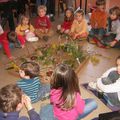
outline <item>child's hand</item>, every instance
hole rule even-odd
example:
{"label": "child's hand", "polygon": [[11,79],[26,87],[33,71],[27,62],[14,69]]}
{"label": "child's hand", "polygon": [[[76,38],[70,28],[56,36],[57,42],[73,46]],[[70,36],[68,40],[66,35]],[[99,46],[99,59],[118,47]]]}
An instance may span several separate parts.
{"label": "child's hand", "polygon": [[15,60],[15,57],[14,56],[10,56],[9,59],[11,60]]}
{"label": "child's hand", "polygon": [[45,29],[45,33],[48,33],[48,29]]}
{"label": "child's hand", "polygon": [[113,40],[115,41],[110,42],[110,46],[113,47],[114,47],[117,42],[118,41]]}
{"label": "child's hand", "polygon": [[26,107],[28,111],[32,109],[33,109],[31,102],[31,100],[27,95],[23,95],[23,101],[25,105],[25,107]]}
{"label": "child's hand", "polygon": [[24,46],[26,45],[21,45],[22,48],[26,47]]}

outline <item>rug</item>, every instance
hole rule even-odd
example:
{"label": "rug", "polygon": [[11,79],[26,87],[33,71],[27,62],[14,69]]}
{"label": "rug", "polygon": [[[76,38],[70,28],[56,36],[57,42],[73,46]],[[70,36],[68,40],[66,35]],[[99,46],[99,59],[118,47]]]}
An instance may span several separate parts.
{"label": "rug", "polygon": [[99,99],[101,100],[99,101],[101,101],[109,108],[113,111],[115,111],[120,110],[120,107],[112,106],[109,104],[107,102],[104,98],[102,93],[90,88],[88,85],[88,83],[83,83],[85,84],[81,84],[82,87],[86,89],[86,90],[91,92],[92,93]]}

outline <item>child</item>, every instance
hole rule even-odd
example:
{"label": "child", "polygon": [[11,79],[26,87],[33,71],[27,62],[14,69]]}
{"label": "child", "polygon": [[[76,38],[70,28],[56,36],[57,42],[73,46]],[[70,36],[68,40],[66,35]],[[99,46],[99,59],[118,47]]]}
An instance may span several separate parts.
{"label": "child", "polygon": [[120,86],[119,88],[120,84],[120,55],[118,58],[117,56],[116,62],[117,66],[112,68],[111,68],[104,73],[101,77],[96,80],[98,81],[94,83],[92,82],[88,85],[93,88],[93,85],[95,90],[96,88],[97,87],[102,93],[103,91],[103,96],[104,96],[108,103],[109,104],[113,106],[120,106],[120,94],[119,96],[120,92]]}
{"label": "child", "polygon": [[41,38],[42,37],[46,42],[48,40],[48,36],[51,36],[52,35],[52,31],[50,30],[51,26],[51,23],[48,17],[47,18],[46,13],[47,9],[46,6],[42,5],[41,4],[38,8],[38,15],[39,15],[36,19],[35,25],[36,31],[37,36]]}
{"label": "child", "polygon": [[[15,30],[18,35],[21,35],[25,37],[27,41],[30,41],[34,40],[37,41],[38,39],[39,38],[35,37],[35,33],[34,35],[35,30],[33,26],[31,25],[29,16],[25,15],[22,15],[20,20],[20,24],[16,27],[16,30]],[[32,40],[31,40],[31,39],[32,39]]]}
{"label": "child", "polygon": [[45,97],[49,97],[47,96],[50,90],[50,86],[48,85],[43,85],[40,81],[39,77],[38,76],[40,72],[40,69],[38,64],[34,62],[26,62],[22,64],[20,68],[22,69],[19,72],[21,78],[22,78],[21,80],[17,82],[17,84],[23,91],[23,92],[31,98],[32,103],[34,103],[40,100],[40,99],[44,99]]}
{"label": "child", "polygon": [[23,94],[21,90],[17,85],[11,84],[6,86],[2,88],[1,87],[0,94],[0,120],[28,120],[28,117],[19,117],[19,112],[22,108],[25,103],[25,105],[28,111],[28,114],[30,118],[30,120],[40,120],[40,116],[36,113],[32,107],[30,99],[28,96],[24,95]]}
{"label": "child", "polygon": [[12,31],[10,32],[5,32],[1,29],[3,28],[1,26],[0,35],[0,43],[3,47],[4,50],[6,54],[9,59],[13,59],[15,57],[12,56],[10,52],[10,48],[11,44],[16,45],[19,41],[20,43],[22,48],[24,48],[25,42],[24,36],[23,38],[21,35],[16,35],[16,33]]}
{"label": "child", "polygon": [[97,8],[93,11],[91,17],[90,21],[92,29],[91,30],[89,33],[90,37],[96,37],[100,40],[101,40],[103,36],[106,32],[107,18],[107,13],[105,11],[105,7],[106,3],[105,0],[97,0],[96,3]]}
{"label": "child", "polygon": [[65,14],[64,21],[62,25],[58,25],[57,28],[59,32],[60,30],[60,33],[63,33],[68,34],[70,31],[74,18],[74,13],[72,8],[67,8],[65,12]]}
{"label": "child", "polygon": [[111,21],[111,29],[110,30],[112,31],[108,32],[109,33],[105,36],[104,36],[101,42],[102,44],[106,46],[106,45],[112,47],[119,47],[120,49],[120,8],[116,6],[112,8],[111,8],[109,12]]}
{"label": "child", "polygon": [[[46,110],[43,107],[40,113],[45,120],[50,120],[52,119],[47,118],[45,119],[46,116],[43,116],[44,111],[49,112],[48,114],[46,113],[48,116],[47,116],[48,118],[52,110],[53,108],[54,118],[56,118],[58,120],[76,120],[82,118],[87,115],[95,109],[97,108],[97,105],[95,101],[91,99],[88,99],[84,100],[81,98],[79,86],[78,78],[76,74],[72,68],[64,64],[61,64],[56,67],[56,68],[53,75],[53,79],[51,81],[51,85],[50,100],[52,105],[51,108],[50,108],[48,104],[48,107],[50,110]],[[46,109],[47,109],[47,107],[45,107]]]}
{"label": "child", "polygon": [[70,35],[74,38],[72,39],[86,38],[88,36],[88,32],[87,23],[84,17],[84,11],[81,9],[82,10],[78,10],[75,15],[75,20],[74,20],[71,28]]}

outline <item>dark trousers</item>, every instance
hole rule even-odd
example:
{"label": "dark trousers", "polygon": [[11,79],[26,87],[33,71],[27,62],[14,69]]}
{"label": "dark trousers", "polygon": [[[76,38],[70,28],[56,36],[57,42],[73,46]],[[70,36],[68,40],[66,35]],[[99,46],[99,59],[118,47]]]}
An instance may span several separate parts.
{"label": "dark trousers", "polygon": [[[103,37],[103,39],[101,41],[102,44],[106,46],[109,46],[110,42],[111,42],[116,38],[116,34],[115,34],[112,33],[108,35]],[[116,48],[120,48],[120,41],[118,41],[114,47]]]}
{"label": "dark trousers", "polygon": [[[8,23],[9,23],[9,28],[10,28],[10,30],[15,30],[14,17],[13,17],[12,6],[13,6],[13,3],[12,2],[0,3],[0,11],[4,11],[2,12],[1,17],[3,19],[3,22],[4,22],[4,20],[8,20]],[[4,18],[4,19],[3,18]],[[4,27],[4,26],[3,27]]]}
{"label": "dark trousers", "polygon": [[47,14],[51,14],[55,15],[55,0],[48,0],[47,3]]}

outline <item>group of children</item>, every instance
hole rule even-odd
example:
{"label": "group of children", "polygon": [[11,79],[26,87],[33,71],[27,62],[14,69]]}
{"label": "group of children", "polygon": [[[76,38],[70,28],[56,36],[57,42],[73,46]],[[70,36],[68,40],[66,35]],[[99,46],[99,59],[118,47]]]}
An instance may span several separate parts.
{"label": "group of children", "polygon": [[[19,118],[19,112],[22,108],[25,103],[26,108],[27,106],[29,117],[30,115],[30,120],[41,120],[39,119],[46,120],[56,120],[54,119],[61,120],[67,120],[71,118],[71,120],[81,119],[97,108],[97,103],[92,99],[82,99],[81,96],[77,74],[75,72],[71,67],[65,64],[61,64],[57,65],[55,69],[51,80],[50,85],[43,85],[40,81],[38,77],[39,73],[39,67],[37,63],[31,62],[26,62],[21,65],[19,73],[22,80],[17,81],[17,85],[13,84],[8,85],[0,89],[0,119],[3,120],[18,120],[18,118],[21,120],[28,120],[23,117]],[[50,100],[51,106],[50,104],[43,107],[40,112],[40,116],[36,113],[32,107],[31,103],[37,102],[38,101],[45,97],[47,93],[50,93]]]}
{"label": "group of children", "polygon": [[[21,79],[15,84],[11,84],[4,87],[0,89],[0,120],[27,120],[27,117],[23,117],[19,118],[19,112],[22,108],[24,104],[28,111],[29,116],[31,120],[75,120],[83,118],[97,108],[97,104],[94,99],[82,99],[79,86],[79,81],[77,75],[73,69],[69,66],[65,64],[61,64],[57,65],[53,73],[52,78],[49,84],[42,84],[41,81],[42,78],[39,79],[40,69],[38,64],[34,62],[26,62],[21,64],[19,72]],[[120,25],[119,27],[120,21],[119,19],[120,15],[120,7],[114,7],[110,9],[111,31],[109,34],[106,34],[107,24],[107,15],[105,12],[105,0],[97,0],[96,4],[98,8],[92,13],[91,20],[91,24],[92,28],[90,32],[88,32],[87,23],[84,16],[84,11],[80,9],[74,13],[73,9],[71,8],[66,9],[65,13],[64,22],[60,25],[57,26],[57,30],[58,30],[60,34],[66,34],[70,36],[73,40],[90,37],[98,40],[93,40],[99,45],[108,45],[112,47],[116,45],[120,39],[119,34],[120,36]],[[15,33],[14,31],[10,32],[4,32],[2,28],[0,28],[0,43],[2,44],[5,51],[7,55],[10,59],[13,59],[12,54],[11,56],[9,45],[13,42],[15,46],[21,44],[21,47],[24,48],[26,40],[30,41],[29,40],[29,36],[31,38],[37,39],[36,36],[45,40],[48,40],[48,37],[54,33],[51,29],[51,23],[49,19],[46,15],[46,7],[41,4],[38,8],[38,16],[35,22],[35,28],[30,22],[30,18],[24,15],[21,17],[20,24],[16,28]],[[41,108],[40,115],[36,113],[32,107],[32,103],[39,102],[37,101],[42,100],[47,97],[50,97],[50,104],[45,106]],[[118,76],[116,81],[116,85],[112,91],[114,90],[116,91],[119,99],[119,89],[120,67],[119,69],[120,63],[120,57],[118,57],[117,60],[118,67],[115,70]],[[102,83],[100,78],[98,81],[98,87],[104,92],[112,93],[111,92],[106,90],[112,85],[107,86],[103,85],[103,80]],[[111,41],[109,41],[108,37],[111,37]],[[107,73],[105,77],[109,76]]]}
{"label": "group of children", "polygon": [[[105,6],[106,4],[105,0],[97,0],[96,3],[97,8],[93,11],[91,16],[90,19],[91,29],[92,30],[88,31],[88,26],[85,18],[84,11],[81,9],[74,12],[72,8],[71,7],[66,9],[65,12],[64,20],[61,25],[58,25],[57,27],[57,31],[61,34],[66,34],[74,40],[79,39],[86,38],[91,43],[95,43],[100,47],[108,46],[111,47],[115,47],[115,46],[119,47],[120,45],[120,26],[120,8],[115,6],[109,10],[109,18],[105,10]],[[35,24],[34,26],[30,23],[30,19],[29,16],[25,15],[21,16],[20,22],[16,28],[15,31],[14,36],[13,34],[9,34],[13,37],[10,37],[16,39],[16,40],[10,40],[7,34],[10,32],[3,32],[3,30],[0,31],[0,43],[3,47],[7,56],[11,59],[13,58],[10,52],[9,45],[9,43],[17,43],[17,38],[19,41],[18,43],[21,43],[21,47],[24,48],[26,39],[28,41],[37,41],[38,39],[38,37],[44,39],[46,42],[49,38],[49,37],[53,35],[53,31],[51,28],[51,23],[49,18],[46,14],[47,10],[46,6],[42,5],[38,6],[38,16],[35,20]],[[109,20],[110,25],[108,24],[107,26],[107,20]],[[108,30],[108,25],[110,31],[106,31]]]}

